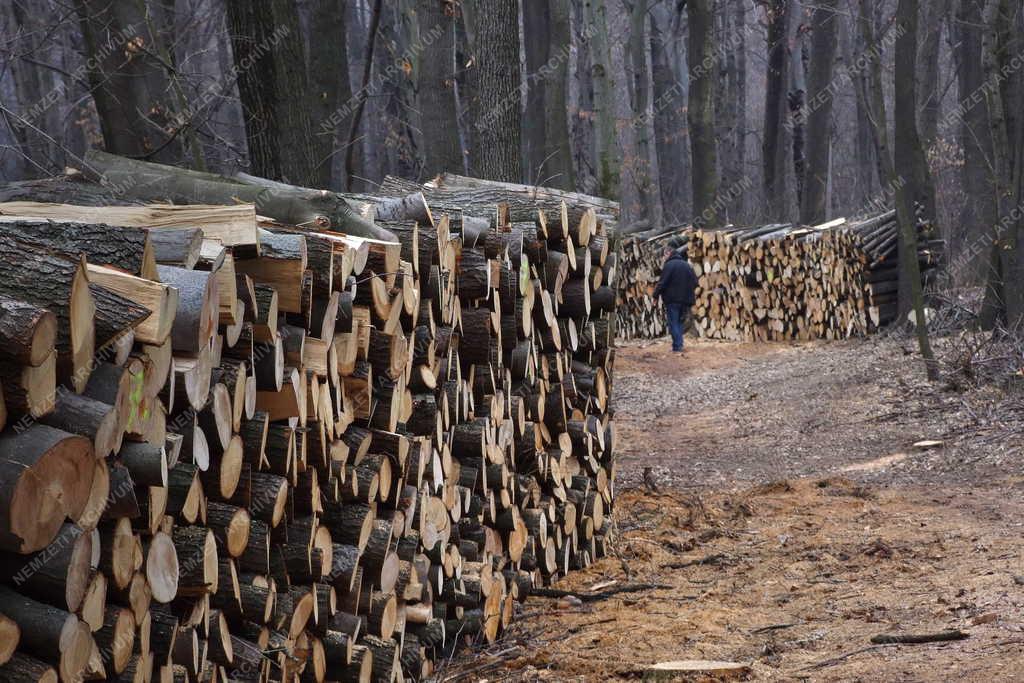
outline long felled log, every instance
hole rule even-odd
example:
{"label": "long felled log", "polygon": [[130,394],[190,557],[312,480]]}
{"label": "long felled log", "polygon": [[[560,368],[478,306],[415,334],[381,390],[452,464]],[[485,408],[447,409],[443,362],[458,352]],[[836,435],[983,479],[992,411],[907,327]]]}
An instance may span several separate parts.
{"label": "long felled log", "polygon": [[312,227],[323,230],[333,230],[363,237],[393,241],[393,235],[378,228],[358,214],[342,196],[325,191],[248,185],[223,177],[153,163],[131,160],[91,149],[86,156],[88,163],[108,182],[124,187],[127,196],[150,201],[164,200],[189,204],[228,204],[240,201],[247,201],[259,206],[262,214],[291,225]]}

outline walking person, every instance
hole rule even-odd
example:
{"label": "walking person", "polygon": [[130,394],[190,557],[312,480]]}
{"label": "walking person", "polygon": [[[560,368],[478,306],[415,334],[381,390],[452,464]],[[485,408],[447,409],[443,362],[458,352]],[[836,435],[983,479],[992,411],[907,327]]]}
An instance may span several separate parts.
{"label": "walking person", "polygon": [[672,351],[681,353],[684,349],[684,326],[686,318],[695,302],[695,290],[697,283],[695,272],[687,261],[685,249],[674,250],[668,249],[666,253],[667,259],[664,264],[659,282],[654,292],[655,298],[661,297],[666,310],[668,328],[673,342]]}

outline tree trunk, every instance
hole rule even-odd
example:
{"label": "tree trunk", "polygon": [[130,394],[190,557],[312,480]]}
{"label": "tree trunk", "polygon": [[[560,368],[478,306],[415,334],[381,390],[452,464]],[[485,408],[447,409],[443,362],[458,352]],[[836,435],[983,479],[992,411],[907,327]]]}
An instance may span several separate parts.
{"label": "tree trunk", "polygon": [[335,155],[340,135],[347,135],[350,122],[352,92],[349,69],[346,11],[346,3],[339,0],[312,0],[309,24],[309,84],[312,93],[310,115],[314,126],[315,152],[318,165],[315,171],[313,187],[339,189],[345,187],[343,155]]}
{"label": "tree trunk", "polygon": [[594,86],[591,64],[591,32],[588,21],[589,13],[589,0],[570,0],[571,4],[572,41],[577,47],[572,71],[573,75],[575,98],[575,108],[572,114],[572,157],[578,183],[582,191],[593,193],[597,192],[596,130],[594,118]]}
{"label": "tree trunk", "polygon": [[1013,10],[1007,0],[987,0],[983,11],[982,63],[986,87],[984,95],[988,105],[993,154],[991,169],[998,221],[990,228],[989,239],[991,245],[987,287],[981,317],[982,325],[988,328],[1001,321],[1012,327],[1018,326],[1024,314],[1024,297],[1020,285],[1022,261],[1019,257],[1019,240],[1021,225],[1019,201],[1024,190],[1021,186],[1024,169],[1024,132],[1019,128],[1023,118],[1019,112],[1021,92],[1020,74],[1014,71],[1009,60],[1011,55],[1017,60],[1020,49],[1019,25],[1015,25]]}
{"label": "tree trunk", "polygon": [[571,44],[570,0],[550,0],[550,45],[549,72],[543,75],[546,82],[544,96],[544,110],[545,128],[543,185],[568,190],[576,190],[568,118],[568,101],[570,48]]}
{"label": "tree trunk", "polygon": [[638,206],[635,215],[638,220],[660,224],[660,212],[653,205],[653,174],[652,157],[650,149],[650,123],[647,113],[650,102],[650,75],[647,64],[648,54],[647,27],[648,0],[633,0],[630,15],[630,31],[627,57],[630,67],[632,83],[632,110],[634,118],[633,130],[635,135],[635,160],[631,168]]}
{"label": "tree trunk", "polygon": [[540,72],[549,60],[551,50],[550,19],[550,0],[522,0],[522,14],[523,44],[525,59],[524,89],[526,98],[522,129],[525,167],[525,182],[529,184],[543,184],[539,181],[545,174],[543,170],[545,163],[546,118],[540,115],[544,110],[547,82]]}
{"label": "tree trunk", "polygon": [[590,50],[591,77],[594,88],[593,106],[595,121],[595,135],[597,194],[604,197],[618,199],[619,191],[621,158],[618,151],[615,121],[615,89],[605,0],[584,0],[585,26],[591,31]]}
{"label": "tree trunk", "polygon": [[[748,176],[746,165],[747,112],[747,47],[746,43],[747,27],[747,3],[743,0],[735,2],[734,35],[738,37],[739,45],[732,52],[733,65],[730,71],[732,75],[730,82],[731,93],[730,100],[735,110],[733,121],[733,135],[735,147],[734,165],[735,173],[729,187],[734,188]],[[748,191],[741,191],[734,203],[732,215],[736,222],[742,222],[747,214]]]}
{"label": "tree trunk", "polygon": [[[917,89],[916,85],[918,4],[916,0],[909,2],[899,2],[901,11],[896,28],[906,32],[902,35],[898,35],[896,43],[896,81],[899,85],[894,92],[894,145],[894,168],[899,169],[899,176],[908,182],[903,183],[909,202],[907,208],[911,214],[902,218],[910,221],[914,228],[915,242],[900,244],[911,254],[916,254],[916,212],[919,205],[924,211],[925,220],[934,221],[935,217],[934,191],[917,127]],[[899,305],[901,315],[905,315],[913,306],[914,286],[920,284],[919,273],[901,271]]]}
{"label": "tree trunk", "polygon": [[191,171],[175,167],[136,161],[99,152],[89,152],[85,159],[104,177],[125,187],[125,196],[148,201],[187,204],[235,204],[240,201],[255,204],[260,214],[291,225],[312,225],[317,229],[338,231],[369,238],[393,241],[395,237],[391,233],[376,226],[359,215],[342,195],[287,185],[260,184],[255,185],[218,175]]}
{"label": "tree trunk", "polygon": [[789,24],[793,22],[791,0],[771,0],[766,6],[768,30],[767,49],[768,53],[765,104],[764,135],[762,145],[762,156],[765,202],[769,219],[784,220],[787,213],[788,196],[786,178],[786,150],[788,146],[789,129],[785,124],[787,113],[786,93],[789,81]]}
{"label": "tree trunk", "polygon": [[[894,161],[897,168],[913,168],[920,145],[917,130],[916,86],[917,24],[918,0],[899,0],[896,18],[896,29],[901,31],[896,41],[894,78],[896,83],[894,116],[896,136]],[[917,255],[917,223],[913,203],[913,184],[900,182],[896,191],[897,216],[900,227],[898,249],[901,266],[899,278],[899,310],[901,318],[912,306],[915,316],[915,324],[920,352],[925,362],[928,379],[938,379],[938,371],[929,341],[924,309],[921,276]]]}
{"label": "tree trunk", "polygon": [[455,83],[455,22],[453,4],[442,0],[416,0],[416,19],[418,27],[418,38],[425,47],[417,63],[416,96],[421,119],[423,158],[422,176],[428,179],[445,172],[463,173],[465,168],[459,137]]}
{"label": "tree trunk", "polygon": [[837,39],[836,0],[822,0],[812,11],[812,49],[811,68],[808,80],[809,91],[808,106],[807,167],[801,204],[800,219],[802,223],[810,225],[824,222],[827,218],[827,188],[831,154],[832,100],[831,86]]}
{"label": "tree trunk", "polygon": [[[802,201],[806,168],[806,72],[809,55],[805,36],[807,27],[795,18],[789,27],[790,34],[788,39],[792,46],[792,52],[790,60],[790,87],[787,97],[789,109],[789,124],[792,136],[792,157],[797,207],[801,207]],[[798,17],[802,19],[802,0],[791,0]]]}
{"label": "tree trunk", "polygon": [[470,163],[474,175],[482,178],[510,182],[519,182],[522,175],[521,156],[521,99],[519,57],[518,3],[514,0],[480,0],[474,10],[470,26],[472,54],[475,63],[470,107],[473,111]]}
{"label": "tree trunk", "polygon": [[[75,0],[75,7],[80,19],[87,60],[88,77],[97,111],[106,150],[112,153],[178,163],[182,151],[180,135],[182,123],[172,105],[167,71],[158,56],[164,48],[151,42],[163,37],[150,35],[146,29],[147,20],[142,13],[145,5],[134,0]],[[130,50],[126,45],[137,41],[146,46],[146,50]]]}
{"label": "tree trunk", "polygon": [[687,5],[690,36],[688,47],[688,59],[691,77],[689,89],[688,121],[691,134],[692,181],[694,224],[710,228],[720,225],[720,212],[716,198],[719,182],[717,158],[714,102],[715,56],[713,41],[713,10],[711,0],[691,0]]}
{"label": "tree trunk", "polygon": [[650,34],[655,144],[659,173],[659,185],[665,224],[680,224],[691,217],[687,178],[689,174],[689,156],[687,148],[687,126],[685,118],[686,98],[686,85],[683,80],[684,74],[679,73],[675,52],[682,39],[682,17],[665,3],[657,3],[651,10]]}
{"label": "tree trunk", "polygon": [[923,148],[926,152],[931,149],[936,141],[942,93],[939,82],[940,60],[940,48],[942,43],[943,25],[946,21],[950,0],[927,0],[925,4],[925,31],[921,37],[918,59],[921,63],[920,74],[920,88],[919,117],[920,135]]}
{"label": "tree trunk", "polygon": [[[951,253],[975,253],[976,240],[985,240],[998,221],[998,217],[993,179],[988,166],[993,158],[992,137],[989,125],[989,107],[985,97],[976,103],[971,100],[973,93],[981,92],[985,78],[982,66],[982,8],[985,0],[957,0],[956,19],[952,24],[955,29],[955,41],[961,47],[953,51],[957,71],[958,103],[971,102],[959,117],[959,140],[963,149],[964,159],[961,169],[961,180],[964,192],[963,201],[957,220],[951,232]],[[963,266],[951,272],[957,285],[987,279],[989,256],[987,252],[981,257],[968,257]]]}
{"label": "tree trunk", "polygon": [[320,184],[321,160],[317,158],[317,146],[310,120],[310,101],[303,46],[294,0],[272,0],[256,3],[245,0],[227,0],[226,7],[238,80],[239,93],[245,113],[246,138],[248,142],[250,167],[253,174],[296,184],[316,187]]}

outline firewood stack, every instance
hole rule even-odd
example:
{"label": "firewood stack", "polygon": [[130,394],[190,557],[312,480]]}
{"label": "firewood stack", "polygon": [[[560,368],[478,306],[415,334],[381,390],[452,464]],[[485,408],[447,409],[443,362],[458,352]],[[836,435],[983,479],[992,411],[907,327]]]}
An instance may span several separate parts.
{"label": "firewood stack", "polygon": [[[624,240],[618,292],[619,332],[622,338],[656,338],[666,333],[663,305],[653,297],[666,250],[684,248],[699,280],[692,314],[697,334],[703,338],[748,341],[839,339],[868,334],[894,321],[897,314],[898,269],[897,258],[898,236],[894,210],[861,221],[834,220],[812,228],[779,223],[751,228],[728,228],[714,231],[685,229],[645,238],[641,235]],[[925,225],[919,222],[919,261],[926,284],[934,277],[944,249],[943,242],[925,239]]]}
{"label": "firewood stack", "polygon": [[[613,207],[570,194],[451,177],[443,202],[392,181],[381,192],[402,197],[346,197],[365,219],[387,207],[389,219],[375,222],[399,241],[382,241],[258,217],[254,206],[92,206],[32,202],[36,188],[20,188],[18,200],[0,204],[0,363],[6,427],[0,437],[0,680],[381,681],[420,679],[461,642],[497,637],[531,589],[588,564],[604,553],[613,491],[615,432],[611,417],[615,325]],[[103,195],[83,184],[80,197]]]}

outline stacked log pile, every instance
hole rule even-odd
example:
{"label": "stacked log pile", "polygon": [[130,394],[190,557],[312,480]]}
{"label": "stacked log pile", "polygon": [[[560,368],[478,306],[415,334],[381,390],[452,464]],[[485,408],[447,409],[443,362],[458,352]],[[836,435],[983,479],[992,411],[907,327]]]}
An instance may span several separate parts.
{"label": "stacked log pile", "polygon": [[[383,191],[391,197],[334,198],[369,223],[380,206],[373,234],[394,235],[394,242],[258,217],[253,206],[83,205],[51,201],[103,197],[102,188],[77,181],[19,187],[0,204],[0,359],[4,429],[0,433],[0,680],[379,681],[421,679],[460,642],[497,637],[531,589],[588,564],[605,552],[613,489],[615,432],[611,417],[615,324],[613,218],[573,195],[453,178],[468,194],[450,189],[442,202],[432,203],[430,188]],[[169,173],[164,167],[129,162],[139,173]]]}
{"label": "stacked log pile", "polygon": [[[897,315],[898,270],[897,257],[898,236],[894,210],[861,221],[837,219],[821,225],[808,227],[780,224],[710,231],[687,228],[646,238],[642,235],[623,240],[619,291],[619,331],[622,338],[654,338],[666,333],[663,306],[653,296],[666,249],[684,249],[699,281],[692,315],[697,334],[704,338],[749,341],[840,339],[867,334],[893,322]],[[932,278],[941,262],[943,243],[924,239],[924,225],[919,225],[919,261],[926,282]]]}

